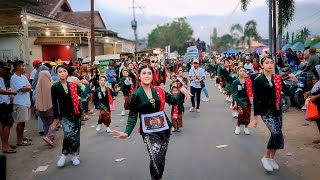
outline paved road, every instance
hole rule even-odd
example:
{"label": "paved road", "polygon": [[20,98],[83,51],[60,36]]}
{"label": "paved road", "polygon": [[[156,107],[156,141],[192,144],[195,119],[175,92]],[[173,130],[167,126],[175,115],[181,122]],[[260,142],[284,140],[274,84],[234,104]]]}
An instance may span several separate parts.
{"label": "paved road", "polygon": [[[163,179],[168,180],[251,180],[255,179],[264,180],[292,180],[299,179],[295,173],[285,167],[284,163],[281,159],[277,159],[280,165],[281,171],[268,174],[263,168],[260,160],[267,141],[261,134],[256,134],[253,130],[252,135],[248,136],[242,134],[238,136],[233,133],[236,120],[231,118],[231,113],[228,108],[228,104],[224,103],[224,98],[213,85],[213,81],[208,81],[207,84],[211,98],[211,102],[201,102],[201,114],[186,112],[184,116],[184,130],[178,133],[174,133],[171,139],[167,155],[167,163]],[[136,133],[126,140],[115,139],[110,135],[104,132],[97,134],[93,126],[97,123],[93,120],[83,128],[81,140],[81,163],[78,167],[74,167],[69,161],[63,169],[56,168],[56,153],[47,159],[52,159],[48,170],[42,173],[36,174],[32,179],[43,180],[55,180],[59,179],[78,180],[146,180],[150,177],[148,168],[149,164],[149,160],[146,148],[142,141],[141,137]],[[127,116],[123,118],[119,116],[120,110],[113,113],[113,120],[112,124],[113,128],[120,130],[124,129]],[[217,149],[215,146],[225,144],[229,145],[226,149]],[[115,163],[115,159],[125,157],[125,161]],[[54,148],[57,154],[60,150],[60,146]],[[190,106],[189,100],[185,105],[187,110]],[[169,106],[167,106],[166,113],[170,112]]]}

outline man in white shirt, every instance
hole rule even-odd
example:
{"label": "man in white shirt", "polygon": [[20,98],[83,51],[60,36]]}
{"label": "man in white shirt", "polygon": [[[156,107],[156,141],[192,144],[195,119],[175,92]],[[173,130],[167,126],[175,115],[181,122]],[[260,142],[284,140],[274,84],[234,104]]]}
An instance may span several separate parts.
{"label": "man in white shirt", "polygon": [[13,95],[17,94],[17,92],[9,91],[7,90],[3,77],[10,71],[10,67],[4,62],[0,62],[0,125],[2,148],[2,152],[5,153],[16,153],[16,152],[10,145],[8,141],[10,133],[10,130],[14,122],[13,119],[12,114],[13,108],[10,99],[9,95]]}
{"label": "man in white shirt", "polygon": [[15,109],[16,107],[17,116],[17,120],[16,118],[17,124],[16,130],[17,132],[17,146],[26,146],[31,145],[29,142],[25,141],[23,136],[24,132],[25,124],[30,119],[31,113],[31,108],[30,110],[31,103],[30,96],[31,86],[26,76],[22,75],[25,73],[25,69],[24,62],[22,61],[15,61],[14,64],[14,68],[15,72],[12,76],[10,82],[10,86],[12,91],[16,91],[19,93],[14,97],[13,102]]}
{"label": "man in white shirt", "polygon": [[253,64],[250,62],[250,58],[248,55],[246,58],[246,62],[244,66],[245,69],[251,71],[249,72],[254,72]]}

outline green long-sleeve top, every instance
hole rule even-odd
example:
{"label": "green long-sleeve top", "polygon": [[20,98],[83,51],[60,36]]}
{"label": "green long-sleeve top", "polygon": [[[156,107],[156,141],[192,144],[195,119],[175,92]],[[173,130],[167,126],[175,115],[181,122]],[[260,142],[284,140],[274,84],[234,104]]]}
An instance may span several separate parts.
{"label": "green long-sleeve top", "polygon": [[[260,115],[265,115],[269,113],[270,111],[274,111],[278,114],[282,113],[281,112],[281,104],[280,106],[280,110],[277,110],[276,105],[276,91],[275,86],[274,79],[273,75],[271,80],[272,82],[272,86],[270,86],[269,82],[264,74],[263,74],[256,78],[253,84],[254,90],[254,114],[255,116]],[[281,79],[282,87],[282,91],[285,95],[289,95],[289,91],[287,87]]]}
{"label": "green long-sleeve top", "polygon": [[220,72],[221,74],[221,78],[224,82],[225,81],[228,79],[230,73],[230,69],[228,70],[225,68],[221,68]]}
{"label": "green long-sleeve top", "polygon": [[[126,127],[125,132],[129,136],[130,136],[137,122],[138,117],[139,115],[140,121],[140,134],[143,136],[153,135],[156,136],[159,134],[164,133],[168,135],[170,135],[170,130],[172,126],[172,124],[166,114],[166,118],[167,122],[170,128],[167,130],[155,133],[144,133],[142,130],[141,114],[150,114],[155,113],[160,111],[160,105],[161,103],[156,91],[152,86],[151,89],[153,98],[155,101],[155,107],[151,104],[149,99],[142,87],[139,87],[139,88],[135,90],[133,94],[131,95],[130,104],[130,111]],[[166,103],[170,104],[171,105],[175,105],[179,103],[179,96],[177,97],[172,96],[170,93],[165,92],[165,97]]]}
{"label": "green long-sleeve top", "polygon": [[221,64],[217,64],[217,75],[220,79],[222,75],[222,73],[221,72],[223,67],[222,66]]}
{"label": "green long-sleeve top", "polygon": [[238,106],[244,107],[243,106],[243,105],[246,101],[247,105],[249,105],[251,104],[247,92],[247,86],[245,82],[242,84],[239,79],[238,77],[237,79],[233,81],[232,88],[232,93],[234,101],[236,101]]}
{"label": "green long-sleeve top", "polygon": [[[72,101],[71,94],[70,85],[68,81],[67,83],[68,93],[66,93],[60,81],[59,81],[52,85],[51,90],[52,102],[53,106],[54,118],[57,119],[61,118],[63,116],[70,118],[74,117],[75,115]],[[78,88],[78,94],[80,94],[82,93],[79,87]],[[80,106],[79,108],[80,112],[81,112]]]}
{"label": "green long-sleeve top", "polygon": [[106,107],[110,113],[110,107],[108,93],[108,88],[112,96],[112,89],[108,87],[106,87],[106,91],[104,93],[101,89],[101,87],[100,87],[96,89],[95,93],[95,97],[97,97],[98,105],[99,109],[101,110],[105,108]]}
{"label": "green long-sleeve top", "polygon": [[[178,114],[182,114],[184,111],[184,107],[183,105],[185,97],[183,93],[179,92],[177,96],[176,97],[178,102],[177,106],[178,104]],[[172,105],[171,114],[173,114],[174,109],[174,105],[173,107]]]}

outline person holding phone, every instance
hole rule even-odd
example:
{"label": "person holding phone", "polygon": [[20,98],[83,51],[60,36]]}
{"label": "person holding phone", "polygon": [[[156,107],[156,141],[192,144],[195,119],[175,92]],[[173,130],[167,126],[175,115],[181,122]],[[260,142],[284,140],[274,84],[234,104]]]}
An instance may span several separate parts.
{"label": "person holding phone", "polygon": [[[203,87],[202,83],[204,84],[205,77],[205,73],[203,69],[199,67],[199,60],[195,59],[194,61],[193,59],[193,66],[189,71],[189,76],[191,89],[191,95],[192,93],[191,100],[192,106],[189,111],[192,112],[196,112],[200,113],[200,104],[201,92]],[[195,107],[195,104],[195,95],[197,99],[197,103]]]}

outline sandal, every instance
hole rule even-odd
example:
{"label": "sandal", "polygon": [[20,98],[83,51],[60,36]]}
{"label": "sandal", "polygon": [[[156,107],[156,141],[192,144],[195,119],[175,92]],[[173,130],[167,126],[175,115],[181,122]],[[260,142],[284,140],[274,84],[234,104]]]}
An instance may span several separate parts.
{"label": "sandal", "polygon": [[311,143],[315,144],[320,144],[320,140],[316,140]]}
{"label": "sandal", "polygon": [[18,147],[14,145],[9,145],[12,149],[16,149]]}
{"label": "sandal", "polygon": [[20,144],[15,144],[18,146],[27,146],[32,145],[32,144],[26,141],[24,141]]}
{"label": "sandal", "polygon": [[2,153],[8,154],[12,154],[18,152],[12,149],[9,150],[2,150]]}
{"label": "sandal", "polygon": [[47,137],[43,137],[43,140],[49,145],[53,147],[54,145],[52,140],[51,140]]}
{"label": "sandal", "polygon": [[27,137],[26,137],[22,140],[25,141],[32,141],[32,139]]}

